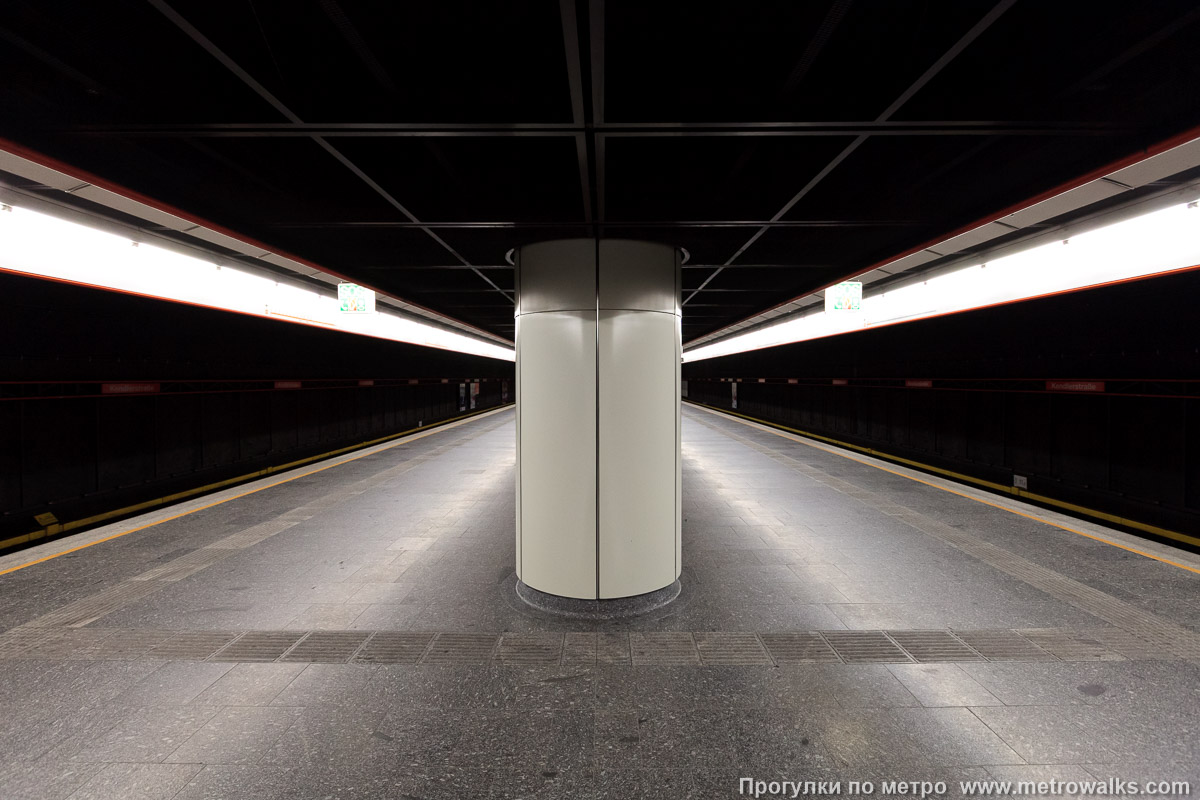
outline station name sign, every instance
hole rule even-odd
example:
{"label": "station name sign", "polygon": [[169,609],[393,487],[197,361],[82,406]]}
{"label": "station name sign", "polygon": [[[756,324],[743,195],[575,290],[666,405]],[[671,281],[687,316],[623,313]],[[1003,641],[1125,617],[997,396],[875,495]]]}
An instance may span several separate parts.
{"label": "station name sign", "polygon": [[375,292],[365,287],[346,282],[338,283],[339,310],[344,313],[366,314],[375,312]]}
{"label": "station name sign", "polygon": [[1105,392],[1105,381],[1082,381],[1060,380],[1048,380],[1045,385],[1046,391],[1075,392],[1085,392],[1100,393]]}
{"label": "station name sign", "polygon": [[156,382],[122,382],[118,383],[105,383],[101,384],[101,393],[106,395],[123,394],[148,394],[160,392],[160,384]]}
{"label": "station name sign", "polygon": [[847,281],[827,287],[825,294],[825,309],[826,313],[856,312],[861,311],[863,282],[855,281]]}

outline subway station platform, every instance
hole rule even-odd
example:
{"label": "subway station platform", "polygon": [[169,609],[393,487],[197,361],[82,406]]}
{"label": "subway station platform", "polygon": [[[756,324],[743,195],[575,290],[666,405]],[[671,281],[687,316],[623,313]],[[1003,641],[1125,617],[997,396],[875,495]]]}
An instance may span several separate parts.
{"label": "subway station platform", "polygon": [[552,617],[524,605],[514,592],[514,413],[507,408],[0,559],[0,798],[58,798],[714,798],[742,796],[743,780],[813,782],[852,796],[851,782],[914,781],[945,781],[947,796],[960,796],[959,781],[1199,781],[1200,771],[1200,557],[889,464],[685,404],[683,424],[684,500],[682,594],[673,604],[643,617],[598,623]]}

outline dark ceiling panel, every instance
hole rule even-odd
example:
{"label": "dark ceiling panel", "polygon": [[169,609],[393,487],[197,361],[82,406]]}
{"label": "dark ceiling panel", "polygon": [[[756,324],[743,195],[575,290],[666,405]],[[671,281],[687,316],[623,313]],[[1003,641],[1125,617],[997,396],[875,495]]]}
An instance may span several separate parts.
{"label": "dark ceiling panel", "polygon": [[604,228],[605,235],[610,237],[661,242],[686,249],[689,255],[688,265],[720,264],[734,252],[752,229],[744,227],[684,227],[680,226],[644,227],[615,225]]}
{"label": "dark ceiling panel", "polygon": [[574,137],[537,138],[533,137],[448,137],[444,138],[366,138],[332,139],[337,148],[399,199],[423,221],[470,221],[577,222],[582,218],[582,196],[577,170]]}
{"label": "dark ceiling panel", "polygon": [[[226,69],[193,44],[148,3],[135,1],[94,3],[65,0],[13,0],[0,6],[0,67],[5,77],[0,83],[0,100],[6,111],[6,126],[39,131],[65,123],[165,123],[244,119],[278,121],[278,115]],[[20,109],[20,114],[7,114],[8,109]]]}
{"label": "dark ceiling panel", "polygon": [[[362,281],[502,335],[512,335],[512,275],[504,253],[532,241],[594,234],[654,240],[686,248],[684,339],[704,334],[932,239],[1200,124],[1200,11],[1192,0],[1098,5],[1090,0],[753,1],[719,4],[617,0],[398,3],[387,0],[124,0],[108,3],[16,0],[0,5],[0,136]],[[577,24],[563,26],[564,6]]]}
{"label": "dark ceiling panel", "polygon": [[798,3],[781,0],[698,5],[685,1],[607,4],[605,121],[871,120],[995,4],[987,1]]}
{"label": "dark ceiling panel", "polygon": [[775,213],[797,190],[853,139],[848,137],[747,138],[690,136],[685,138],[665,137],[644,138],[606,137],[606,219],[614,222],[678,220],[692,221],[765,220]]}
{"label": "dark ceiling panel", "polygon": [[539,225],[535,223],[523,223],[518,227],[448,229],[441,231],[442,235],[465,257],[474,264],[510,267],[504,259],[509,250],[531,243],[557,239],[589,237],[592,229],[582,224],[553,226]]}
{"label": "dark ceiling panel", "polygon": [[[247,1],[173,0],[170,5],[306,121],[529,122],[570,122],[570,110],[557,1],[551,0],[510,0],[501,4],[451,0],[423,3],[383,0]],[[226,118],[229,122],[262,120]]]}
{"label": "dark ceiling panel", "polygon": [[[450,260],[445,250],[420,230],[411,228],[351,229],[337,229],[300,227],[293,229],[270,232],[272,240],[284,241],[291,247],[320,264],[354,275],[359,268],[398,264],[415,265],[440,265]],[[465,277],[478,280],[469,270],[465,270]]]}
{"label": "dark ceiling panel", "polygon": [[1190,111],[1190,103],[1179,104],[1179,99],[1200,92],[1200,63],[1189,57],[1200,43],[1200,7],[1192,0],[1162,0],[1138,5],[1135,14],[1113,5],[1082,6],[1071,2],[1018,3],[904,107],[899,116],[906,119],[929,119],[931,114],[956,119],[1044,119],[1075,120],[1139,126],[1156,117],[1168,119],[1175,113]]}

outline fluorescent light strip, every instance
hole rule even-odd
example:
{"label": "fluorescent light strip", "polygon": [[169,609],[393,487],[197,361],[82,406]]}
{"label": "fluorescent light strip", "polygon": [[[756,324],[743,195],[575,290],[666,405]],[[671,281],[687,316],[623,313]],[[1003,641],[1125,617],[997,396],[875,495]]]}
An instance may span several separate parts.
{"label": "fluorescent light strip", "polygon": [[91,286],[320,327],[338,331],[511,361],[516,357],[512,350],[418,322],[394,313],[353,314],[340,312],[337,296],[229,267],[143,243],[136,245],[126,238],[16,206],[0,212],[0,270],[78,283]]}
{"label": "fluorescent light strip", "polygon": [[863,297],[861,312],[827,312],[820,310],[685,352],[683,361],[688,362],[861,330],[1101,285],[1112,282],[1163,274],[1200,265],[1200,210],[1194,202],[1173,206],[999,258],[932,277],[927,280]]}

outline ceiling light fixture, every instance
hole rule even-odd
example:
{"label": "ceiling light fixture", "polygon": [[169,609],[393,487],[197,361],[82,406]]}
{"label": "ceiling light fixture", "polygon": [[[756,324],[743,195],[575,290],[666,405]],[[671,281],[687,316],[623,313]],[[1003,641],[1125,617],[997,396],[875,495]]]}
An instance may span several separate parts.
{"label": "ceiling light fixture", "polygon": [[515,358],[513,350],[419,322],[389,311],[355,315],[340,314],[338,297],[237,269],[227,269],[203,259],[143,243],[63,219],[18,207],[5,206],[3,210],[12,212],[0,218],[0,271],[69,282],[105,289],[302,324],[378,338],[511,361]]}
{"label": "ceiling light fixture", "polygon": [[932,277],[920,283],[891,288],[886,292],[863,297],[861,317],[849,331],[844,320],[820,310],[684,352],[684,362],[688,362],[937,316],[1200,267],[1200,232],[1188,210],[1197,203],[1180,204],[1073,235],[1069,239],[1046,244]]}

